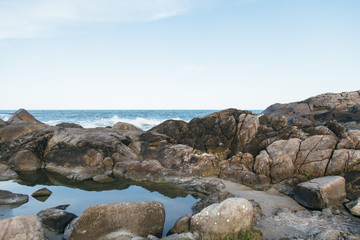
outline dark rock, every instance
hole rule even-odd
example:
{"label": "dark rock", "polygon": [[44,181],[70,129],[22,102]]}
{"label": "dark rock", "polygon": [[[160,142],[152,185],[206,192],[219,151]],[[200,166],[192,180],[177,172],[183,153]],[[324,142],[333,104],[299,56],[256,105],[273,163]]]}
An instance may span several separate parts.
{"label": "dark rock", "polygon": [[32,152],[28,150],[21,150],[13,155],[9,160],[9,165],[16,171],[34,171],[40,169],[42,165],[41,160]]}
{"label": "dark rock", "polygon": [[0,128],[4,126],[6,126],[6,122],[4,120],[0,119]]}
{"label": "dark rock", "polygon": [[56,125],[57,127],[66,128],[84,128],[80,125],[75,123],[60,123]]}
{"label": "dark rock", "polygon": [[26,240],[45,240],[45,235],[41,223],[38,219],[36,215],[29,215],[25,216],[21,216],[0,220],[0,239],[7,240],[13,239]]}
{"label": "dark rock", "polygon": [[44,187],[45,188],[42,188],[38,190],[31,194],[33,195],[30,195],[34,197],[45,196],[50,196],[52,193],[52,191],[51,191]]}
{"label": "dark rock", "polygon": [[13,193],[9,191],[4,190],[0,190],[0,205],[17,204],[22,204],[28,202],[28,195],[23,194]]}
{"label": "dark rock", "polygon": [[63,240],[67,240],[69,239],[72,232],[76,223],[79,218],[79,217],[75,218],[66,226],[66,227],[64,231],[63,238]]}
{"label": "dark rock", "polygon": [[41,130],[48,127],[48,126],[42,123],[35,122],[15,121],[10,124],[7,125],[0,128],[0,140],[3,141],[9,141],[13,140],[18,139],[21,137],[25,136],[25,135],[38,130]]}
{"label": "dark rock", "polygon": [[142,236],[153,235],[161,238],[165,217],[165,211],[163,205],[158,202],[120,202],[118,203],[94,205],[86,209],[76,222],[73,230],[70,236],[70,240],[74,239],[78,240],[87,239],[85,240],[98,239],[106,239],[107,236],[110,239],[118,238],[122,235],[132,236]]}
{"label": "dark rock", "polygon": [[177,220],[173,227],[171,228],[167,234],[168,235],[176,234],[185,233],[190,231],[190,224],[191,218],[193,215],[193,213],[189,213],[185,215]]}
{"label": "dark rock", "polygon": [[19,121],[32,122],[36,123],[39,122],[39,121],[34,118],[29,112],[24,109],[20,109],[13,113],[12,115],[7,122],[11,124],[13,122]]}
{"label": "dark rock", "polygon": [[357,199],[355,199],[349,202],[345,203],[346,208],[355,216],[360,217],[360,202],[358,197]]}
{"label": "dark rock", "polygon": [[51,208],[40,211],[37,215],[40,219],[44,227],[45,227],[55,232],[62,233],[64,232],[65,228],[73,219],[77,217],[77,216],[71,213],[67,212],[63,210],[52,208]]}
{"label": "dark rock", "polygon": [[17,177],[18,176],[16,172],[10,169],[7,165],[1,164],[0,165],[0,181],[4,181],[12,179]]}
{"label": "dark rock", "polygon": [[342,138],[346,138],[346,128],[340,123],[335,120],[333,120],[328,122],[324,125],[327,127],[333,132],[335,133],[337,137]]}
{"label": "dark rock", "polygon": [[210,195],[200,201],[196,203],[192,206],[192,210],[196,213],[200,212],[201,211],[206,207],[211,205],[215,203],[219,203],[225,200],[226,199],[235,197],[235,195],[223,189]]}
{"label": "dark rock", "polygon": [[298,184],[294,189],[294,199],[304,206],[313,209],[321,209],[326,208],[339,201],[341,201],[346,197],[345,186],[345,178],[338,176],[328,176],[310,180],[310,181]]}

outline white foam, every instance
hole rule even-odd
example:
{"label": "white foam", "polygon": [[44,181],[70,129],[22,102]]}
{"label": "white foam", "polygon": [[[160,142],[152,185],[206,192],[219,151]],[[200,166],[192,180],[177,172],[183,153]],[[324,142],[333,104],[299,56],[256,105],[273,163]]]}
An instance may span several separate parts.
{"label": "white foam", "polygon": [[[157,125],[169,119],[164,119],[144,118],[138,117],[134,119],[120,118],[119,116],[115,115],[113,117],[109,118],[105,118],[90,120],[83,120],[72,122],[78,124],[85,128],[89,128],[113,126],[115,123],[120,122],[130,123],[143,130],[148,130]],[[51,121],[44,122],[49,125],[53,126],[60,123],[65,121],[59,120],[51,120]],[[175,120],[182,120],[179,118],[172,118]]]}

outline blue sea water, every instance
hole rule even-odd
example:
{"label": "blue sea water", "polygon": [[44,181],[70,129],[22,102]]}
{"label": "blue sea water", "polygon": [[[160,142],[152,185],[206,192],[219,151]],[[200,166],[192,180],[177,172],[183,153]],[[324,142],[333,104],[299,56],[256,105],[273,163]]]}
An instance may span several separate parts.
{"label": "blue sea water", "polygon": [[[123,122],[130,123],[143,130],[148,130],[166,120],[172,119],[179,120],[183,120],[187,122],[196,117],[201,117],[219,110],[28,110],[37,120],[53,126],[62,122],[74,123],[79,124],[85,128],[113,126],[116,122]],[[6,120],[10,118],[11,114],[17,110],[0,110],[0,119]],[[262,111],[260,110],[252,110],[253,113],[258,114]]]}

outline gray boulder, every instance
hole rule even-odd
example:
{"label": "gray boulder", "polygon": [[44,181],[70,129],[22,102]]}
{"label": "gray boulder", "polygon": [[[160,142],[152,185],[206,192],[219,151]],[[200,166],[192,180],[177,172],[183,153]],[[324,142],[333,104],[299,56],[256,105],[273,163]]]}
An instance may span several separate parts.
{"label": "gray boulder", "polygon": [[28,195],[23,194],[13,193],[9,191],[4,190],[0,190],[0,205],[17,204],[22,204],[28,202]]}
{"label": "gray boulder", "polygon": [[52,231],[59,233],[63,233],[66,227],[73,219],[77,217],[77,216],[71,213],[67,212],[63,210],[53,208],[49,208],[41,211],[37,214],[43,225],[45,227]]}
{"label": "gray boulder", "polygon": [[226,238],[237,239],[242,231],[252,229],[253,217],[254,213],[252,204],[247,200],[243,198],[230,198],[218,204],[214,204],[209,206],[205,208],[199,213],[193,216],[191,220],[191,231],[198,234],[201,238],[208,239],[222,239]]}
{"label": "gray boulder", "polygon": [[117,239],[124,235],[129,237],[140,236],[146,237],[148,235],[152,235],[161,237],[165,219],[165,211],[163,205],[158,202],[120,202],[118,203],[94,205],[86,209],[74,225],[74,228],[70,236],[70,240],[112,239]]}
{"label": "gray boulder", "polygon": [[328,176],[324,177],[318,178],[298,184],[294,189],[294,199],[302,205],[311,209],[321,209],[326,208],[339,201],[341,201],[346,197],[345,186],[345,178],[338,176]]}
{"label": "gray boulder", "polygon": [[7,240],[13,239],[20,240],[45,240],[45,235],[41,223],[38,219],[36,215],[29,215],[25,216],[21,216],[0,220],[0,239]]}

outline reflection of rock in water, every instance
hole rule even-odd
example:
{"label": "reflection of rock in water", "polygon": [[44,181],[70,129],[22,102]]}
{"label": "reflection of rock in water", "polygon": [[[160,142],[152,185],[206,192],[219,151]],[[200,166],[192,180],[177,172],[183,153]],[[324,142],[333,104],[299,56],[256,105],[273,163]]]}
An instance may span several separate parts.
{"label": "reflection of rock in water", "polygon": [[350,215],[333,215],[330,209],[324,209],[322,212],[318,211],[312,211],[304,210],[293,212],[287,209],[282,209],[272,215],[264,218],[258,219],[253,226],[260,228],[264,236],[268,239],[290,238],[304,238],[316,235],[327,230],[336,230],[340,232],[356,234],[360,234],[360,219],[354,217]]}
{"label": "reflection of rock in water", "polygon": [[128,188],[133,185],[139,186],[144,188],[151,192],[155,191],[167,197],[172,198],[181,197],[185,197],[191,193],[184,187],[178,185],[167,183],[157,183],[141,181],[134,181],[124,178],[117,178],[112,182],[107,182],[101,183],[90,180],[81,182],[77,181],[71,180],[59,174],[41,170],[34,172],[19,172],[19,175],[17,181],[20,184],[30,186],[35,186],[40,184],[49,186],[53,185],[58,186],[64,186],[72,188],[77,188],[82,190],[91,191],[118,190],[123,190]]}

